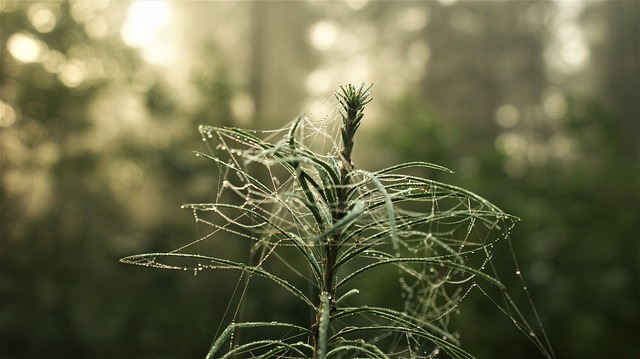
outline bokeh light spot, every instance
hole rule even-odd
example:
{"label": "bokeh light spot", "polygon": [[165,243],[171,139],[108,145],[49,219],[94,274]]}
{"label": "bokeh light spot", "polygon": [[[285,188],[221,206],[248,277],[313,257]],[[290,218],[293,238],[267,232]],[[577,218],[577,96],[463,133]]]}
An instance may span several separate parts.
{"label": "bokeh light spot", "polygon": [[123,39],[127,45],[135,47],[141,47],[148,43],[156,40],[158,31],[168,24],[170,17],[170,7],[166,1],[142,1],[138,0],[131,5],[128,12],[127,19],[121,30],[121,34]]}
{"label": "bokeh light spot", "polygon": [[314,95],[324,94],[332,90],[333,81],[333,77],[330,71],[326,69],[321,68],[313,71],[307,76],[305,85],[307,93]]}
{"label": "bokeh light spot", "polygon": [[9,105],[0,100],[0,127],[9,127],[15,123],[16,119],[16,113],[14,109]]}
{"label": "bokeh light spot", "polygon": [[515,156],[519,157],[525,155],[527,148],[527,140],[522,136],[518,134],[512,133],[502,133],[497,137],[495,142],[496,146],[499,151],[507,156]]}
{"label": "bokeh light spot", "polygon": [[309,36],[310,44],[316,49],[321,51],[325,51],[330,49],[335,43],[338,36],[338,29],[335,23],[328,21],[325,20],[314,23],[311,27],[309,31]]}
{"label": "bokeh light spot", "polygon": [[419,7],[415,6],[417,7],[412,7],[405,10],[398,16],[398,26],[402,29],[406,31],[412,32],[416,32],[420,30],[425,27],[428,23],[430,19],[429,15],[428,8],[424,7]]}
{"label": "bokeh light spot", "polygon": [[85,79],[86,75],[86,69],[83,62],[77,60],[73,60],[65,64],[62,70],[58,75],[61,82],[66,86],[72,88],[77,87],[83,83]]}
{"label": "bokeh light spot", "polygon": [[450,6],[456,3],[459,0],[438,0],[438,2],[442,5],[446,6]]}
{"label": "bokeh light spot", "polygon": [[29,8],[27,12],[27,16],[30,22],[39,32],[43,33],[47,33],[51,31],[55,28],[57,21],[56,17],[54,13],[49,7],[42,3],[35,3]]}
{"label": "bokeh light spot", "polygon": [[136,0],[129,8],[126,20],[121,29],[121,35],[125,44],[134,47],[140,48],[143,56],[145,60],[153,64],[168,65],[173,63],[177,58],[177,48],[166,39],[167,32],[170,27],[171,13],[171,7],[167,1],[150,1]]}
{"label": "bokeh light spot", "polygon": [[255,114],[255,104],[252,97],[246,92],[238,92],[234,97],[231,105],[234,118],[238,120],[242,124],[249,124],[251,120]]}
{"label": "bokeh light spot", "polygon": [[43,61],[43,66],[46,71],[50,73],[59,73],[63,67],[65,62],[65,58],[63,54],[59,52],[54,50],[49,50],[47,54]]}
{"label": "bokeh light spot", "polygon": [[84,26],[85,28],[85,32],[92,38],[97,39],[104,38],[108,33],[109,29],[105,18],[101,16],[97,16],[90,21],[86,22]]}
{"label": "bokeh light spot", "polygon": [[10,36],[7,42],[7,47],[11,55],[18,61],[26,63],[37,62],[42,60],[46,52],[46,45],[32,35],[27,33],[15,33]]}
{"label": "bokeh light spot", "polygon": [[512,105],[506,104],[499,107],[496,111],[495,116],[495,120],[498,125],[503,128],[510,128],[515,126],[519,122],[520,118],[518,109]]}
{"label": "bokeh light spot", "polygon": [[346,3],[348,7],[352,10],[360,10],[364,8],[368,3],[370,1],[366,0],[346,0]]}
{"label": "bokeh light spot", "polygon": [[542,95],[542,101],[543,109],[546,115],[550,118],[556,120],[561,118],[565,115],[567,106],[565,97],[562,91],[557,87],[552,86],[543,90]]}
{"label": "bokeh light spot", "polygon": [[576,1],[556,0],[556,12],[552,23],[549,28],[554,34],[547,49],[544,54],[545,59],[552,69],[563,75],[568,75],[575,74],[587,64],[590,58],[590,48],[583,30],[579,23],[581,14],[584,6],[582,2]]}

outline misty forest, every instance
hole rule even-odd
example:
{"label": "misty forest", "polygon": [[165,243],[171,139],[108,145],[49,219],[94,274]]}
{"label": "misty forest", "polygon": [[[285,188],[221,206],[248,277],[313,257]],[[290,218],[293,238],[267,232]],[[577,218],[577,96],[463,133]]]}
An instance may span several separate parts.
{"label": "misty forest", "polygon": [[8,359],[47,358],[192,358],[227,357],[408,358],[638,358],[640,329],[640,4],[633,0],[413,1],[260,1],[94,0],[24,1],[0,0],[0,357]]}

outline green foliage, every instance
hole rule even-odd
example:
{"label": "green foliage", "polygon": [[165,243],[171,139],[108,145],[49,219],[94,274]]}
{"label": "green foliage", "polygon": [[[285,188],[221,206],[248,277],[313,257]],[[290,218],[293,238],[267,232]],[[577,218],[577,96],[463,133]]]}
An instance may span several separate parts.
{"label": "green foliage", "polygon": [[[601,358],[634,356],[637,350],[628,346],[638,335],[637,323],[640,286],[637,255],[639,223],[635,218],[640,207],[637,152],[630,153],[624,149],[625,119],[615,115],[601,100],[567,94],[566,114],[554,123],[553,135],[566,141],[571,149],[562,156],[551,156],[544,162],[527,161],[526,171],[519,176],[508,175],[505,169],[510,158],[498,152],[491,137],[479,148],[464,147],[478,135],[464,126],[457,129],[458,137],[452,145],[436,144],[429,133],[445,134],[451,124],[441,119],[431,119],[432,132],[425,131],[428,108],[414,100],[402,99],[400,107],[390,110],[390,116],[402,118],[403,133],[392,136],[386,128],[379,129],[379,143],[389,146],[393,154],[405,161],[418,153],[466,171],[457,176],[458,184],[465,187],[480,188],[498,206],[509,209],[525,218],[512,232],[513,244],[530,291],[549,337],[556,341],[553,346],[557,357]],[[537,358],[540,351],[525,344],[523,336],[512,328],[510,321],[500,319],[483,296],[472,296],[465,301],[461,315],[454,317],[467,349],[480,357]],[[509,273],[510,252],[494,252],[493,263],[503,273]],[[520,278],[501,276],[501,281],[508,289],[519,286]],[[535,139],[545,139],[545,129],[531,127]],[[469,157],[465,152],[473,152],[474,166],[467,166],[459,157]],[[407,144],[415,144],[413,153]],[[451,151],[453,145],[461,154]]]}
{"label": "green foliage", "polygon": [[[391,358],[396,357],[434,357],[440,352],[454,358],[474,357],[461,348],[458,335],[449,329],[449,316],[473,288],[480,288],[484,294],[496,292],[506,312],[518,312],[504,287],[491,271],[491,254],[494,246],[506,240],[516,220],[484,199],[464,189],[429,179],[398,173],[409,168],[426,168],[449,172],[446,168],[425,162],[404,163],[375,172],[356,169],[351,161],[355,133],[364,115],[364,107],[370,100],[370,87],[348,85],[340,88],[336,96],[340,120],[340,143],[329,142],[328,154],[323,155],[312,150],[314,139],[332,139],[322,123],[318,128],[307,117],[301,116],[281,130],[269,132],[264,140],[256,132],[236,128],[200,126],[203,140],[217,139],[216,154],[195,153],[213,162],[223,175],[218,195],[230,191],[237,199],[229,202],[201,203],[183,205],[193,211],[196,221],[211,227],[212,231],[192,244],[168,253],[147,253],[123,258],[121,262],[166,269],[195,271],[229,269],[241,271],[246,278],[245,293],[255,276],[265,278],[300,302],[314,314],[315,322],[289,323],[278,321],[244,321],[237,314],[212,344],[207,357],[259,356],[263,357],[282,356],[326,358],[351,357]],[[242,237],[251,242],[251,253],[258,257],[245,263],[223,257],[223,252],[213,256],[186,252],[202,242],[229,235]],[[386,306],[359,286],[365,277],[376,276],[380,273],[394,273],[399,287],[392,288],[403,300],[397,307]],[[241,330],[262,330],[257,339],[242,340],[237,334]],[[514,316],[513,320],[521,330],[533,331],[526,321]],[[530,339],[548,356],[547,348],[534,334]],[[205,218],[211,214],[221,217],[222,222]],[[270,298],[262,298],[267,306]]]}

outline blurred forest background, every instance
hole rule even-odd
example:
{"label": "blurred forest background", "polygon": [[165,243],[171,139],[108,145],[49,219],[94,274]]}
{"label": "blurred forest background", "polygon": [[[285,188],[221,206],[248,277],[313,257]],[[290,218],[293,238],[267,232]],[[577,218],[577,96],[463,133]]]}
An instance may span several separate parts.
{"label": "blurred forest background", "polygon": [[[1,183],[0,188],[0,358],[204,358],[239,273],[180,273],[126,266],[117,259],[130,254],[170,250],[199,237],[191,212],[179,209],[182,203],[207,201],[215,198],[215,168],[191,153],[204,147],[196,128],[200,124],[263,128],[279,128],[303,111],[321,120],[329,111],[327,100],[341,83],[374,83],[373,97],[356,144],[355,165],[374,170],[402,161],[419,160],[445,165],[456,172],[437,179],[468,188],[522,219],[511,234],[518,261],[558,358],[640,358],[640,184],[639,1],[280,1],[4,1],[0,2],[1,69],[0,78]],[[470,294],[454,324],[465,347],[480,358],[538,358],[543,357],[511,323],[479,293]],[[263,316],[294,315],[275,297],[259,303]]]}

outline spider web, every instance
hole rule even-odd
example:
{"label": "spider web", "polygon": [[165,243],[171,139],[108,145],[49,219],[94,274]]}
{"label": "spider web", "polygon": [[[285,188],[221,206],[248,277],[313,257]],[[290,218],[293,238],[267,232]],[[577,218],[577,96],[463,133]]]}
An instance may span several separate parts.
{"label": "spider web", "polygon": [[[254,277],[265,277],[305,303],[309,309],[298,323],[271,322],[270,333],[257,334],[277,337],[244,349],[238,328],[230,325],[223,333],[221,324],[215,337],[228,333],[229,353],[243,356],[260,354],[275,342],[294,342],[282,357],[301,357],[308,353],[310,334],[300,328],[308,328],[312,321],[322,278],[319,272],[326,257],[325,250],[334,233],[340,233],[340,251],[331,328],[335,345],[333,357],[353,357],[369,353],[371,357],[436,357],[444,349],[460,345],[459,334],[451,330],[451,315],[458,312],[460,303],[474,290],[482,293],[523,332],[546,357],[554,356],[526,286],[512,247],[509,235],[517,220],[482,198],[464,189],[429,179],[403,174],[403,170],[416,167],[448,171],[440,166],[421,162],[403,164],[375,172],[351,169],[350,183],[340,185],[348,190],[350,205],[339,222],[332,213],[337,201],[326,188],[331,187],[330,169],[341,170],[338,101],[328,101],[328,115],[318,122],[304,115],[277,130],[256,131],[200,126],[199,131],[209,153],[195,152],[216,164],[219,173],[215,198],[211,203],[186,204],[202,232],[198,238],[168,253],[153,253],[124,258],[124,262],[165,269],[182,270],[237,269],[242,273],[225,314],[232,325],[257,318],[244,318],[243,309],[247,302],[258,299],[261,294],[250,290]],[[534,319],[529,321],[504,287],[492,257],[497,246],[506,247],[512,257],[514,270]],[[207,243],[230,237],[247,244],[249,257],[240,253],[216,253],[214,258],[203,255]],[[427,327],[430,337],[414,330],[412,326]],[[265,328],[258,322],[250,322],[245,328]]]}

